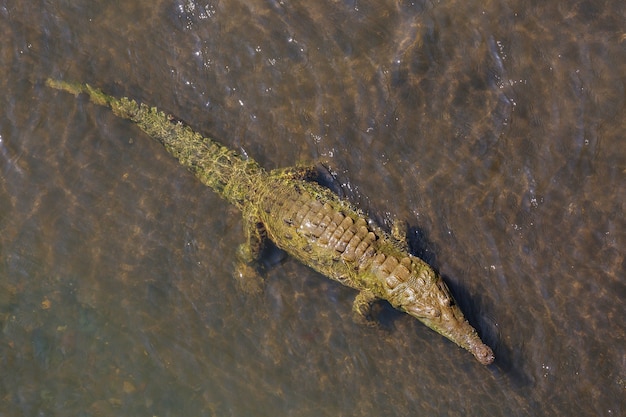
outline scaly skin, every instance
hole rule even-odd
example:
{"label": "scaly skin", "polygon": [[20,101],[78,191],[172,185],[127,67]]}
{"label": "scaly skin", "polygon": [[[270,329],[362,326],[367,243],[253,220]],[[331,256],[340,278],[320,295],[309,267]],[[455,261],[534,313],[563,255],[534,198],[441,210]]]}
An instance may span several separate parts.
{"label": "scaly skin", "polygon": [[243,263],[238,273],[244,280],[255,278],[253,264],[258,258],[263,239],[268,238],[277,246],[306,265],[326,276],[359,291],[353,306],[354,313],[366,317],[373,302],[380,299],[386,300],[396,308],[416,318],[429,327],[472,353],[481,364],[490,364],[495,359],[491,349],[482,342],[474,328],[467,322],[442,279],[422,260],[408,253],[406,243],[387,234],[373,224],[363,213],[322,186],[306,180],[311,171],[305,168],[294,168],[267,172],[255,162],[195,132],[171,116],[127,98],[117,99],[87,85],[54,80],[47,80],[48,86],[75,94],[87,93],[93,102],[111,108],[116,115],[133,121],[146,133],[163,144],[165,148],[204,183],[243,212],[248,242],[241,247],[238,254]]}

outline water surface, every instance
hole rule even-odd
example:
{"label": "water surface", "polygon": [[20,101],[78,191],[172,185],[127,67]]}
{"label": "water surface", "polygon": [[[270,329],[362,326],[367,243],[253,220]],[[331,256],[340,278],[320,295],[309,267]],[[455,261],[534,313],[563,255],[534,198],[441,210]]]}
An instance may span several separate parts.
{"label": "water surface", "polygon": [[[622,415],[626,399],[624,213],[626,165],[625,117],[626,19],[624,2],[450,1],[135,1],[0,1],[0,265],[0,415],[400,416],[405,415],[473,416]],[[496,364],[484,368],[465,352],[411,318],[381,305],[378,327],[363,327],[350,318],[354,292],[277,253],[269,253],[263,294],[243,295],[232,278],[237,245],[243,241],[240,214],[204,187],[136,128],[84,100],[48,89],[41,82],[49,76],[89,82],[115,94],[134,97],[175,114],[200,131],[250,155],[267,168],[324,162],[336,189],[387,227],[395,218],[409,222],[411,248],[441,272],[472,323],[496,352]]]}

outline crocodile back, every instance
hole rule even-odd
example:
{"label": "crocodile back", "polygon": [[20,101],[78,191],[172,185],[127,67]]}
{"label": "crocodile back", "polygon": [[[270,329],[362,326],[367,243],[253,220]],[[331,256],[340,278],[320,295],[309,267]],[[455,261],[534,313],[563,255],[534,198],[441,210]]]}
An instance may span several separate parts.
{"label": "crocodile back", "polygon": [[297,259],[321,273],[346,285],[359,290],[366,289],[380,298],[388,299],[389,284],[396,284],[407,280],[411,274],[411,264],[420,260],[403,251],[400,244],[374,224],[360,211],[325,188],[315,183],[300,180],[273,178],[269,176],[271,192],[264,193],[261,199],[259,215],[271,240],[279,247]]}

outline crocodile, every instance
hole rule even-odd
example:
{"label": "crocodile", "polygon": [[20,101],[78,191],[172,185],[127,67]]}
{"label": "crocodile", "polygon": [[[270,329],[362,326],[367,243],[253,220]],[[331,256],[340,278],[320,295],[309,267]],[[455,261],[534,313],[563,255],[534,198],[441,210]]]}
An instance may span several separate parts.
{"label": "crocodile", "polygon": [[480,364],[488,365],[494,361],[494,353],[480,338],[476,330],[469,324],[442,278],[423,260],[409,253],[406,237],[402,238],[398,233],[387,233],[360,210],[311,178],[314,167],[298,166],[290,168],[267,171],[252,159],[196,132],[179,119],[158,109],[125,97],[115,98],[90,85],[50,79],[45,82],[50,87],[76,95],[85,94],[96,104],[109,107],[115,115],[133,122],[148,135],[157,140],[204,184],[242,211],[246,242],[238,248],[237,257],[240,261],[235,275],[245,283],[258,278],[256,265],[264,243],[268,239],[289,255],[322,274],[358,291],[353,304],[353,311],[356,318],[369,323],[372,304],[378,300],[386,300],[395,308],[406,313],[473,354]]}

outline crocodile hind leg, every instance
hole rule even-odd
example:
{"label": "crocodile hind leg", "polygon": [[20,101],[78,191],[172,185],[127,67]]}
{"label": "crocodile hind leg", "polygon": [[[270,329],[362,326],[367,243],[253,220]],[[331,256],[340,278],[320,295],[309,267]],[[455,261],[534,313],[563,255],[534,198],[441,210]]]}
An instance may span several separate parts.
{"label": "crocodile hind leg", "polygon": [[291,167],[275,169],[270,172],[270,175],[285,179],[302,180],[309,180],[317,177],[317,170],[315,166],[301,165],[297,165]]}
{"label": "crocodile hind leg", "polygon": [[246,241],[239,246],[237,252],[237,263],[235,271],[235,276],[242,290],[247,293],[257,293],[262,290],[263,280],[258,271],[258,262],[260,258],[265,239],[265,227],[255,216],[244,212],[244,230]]}

